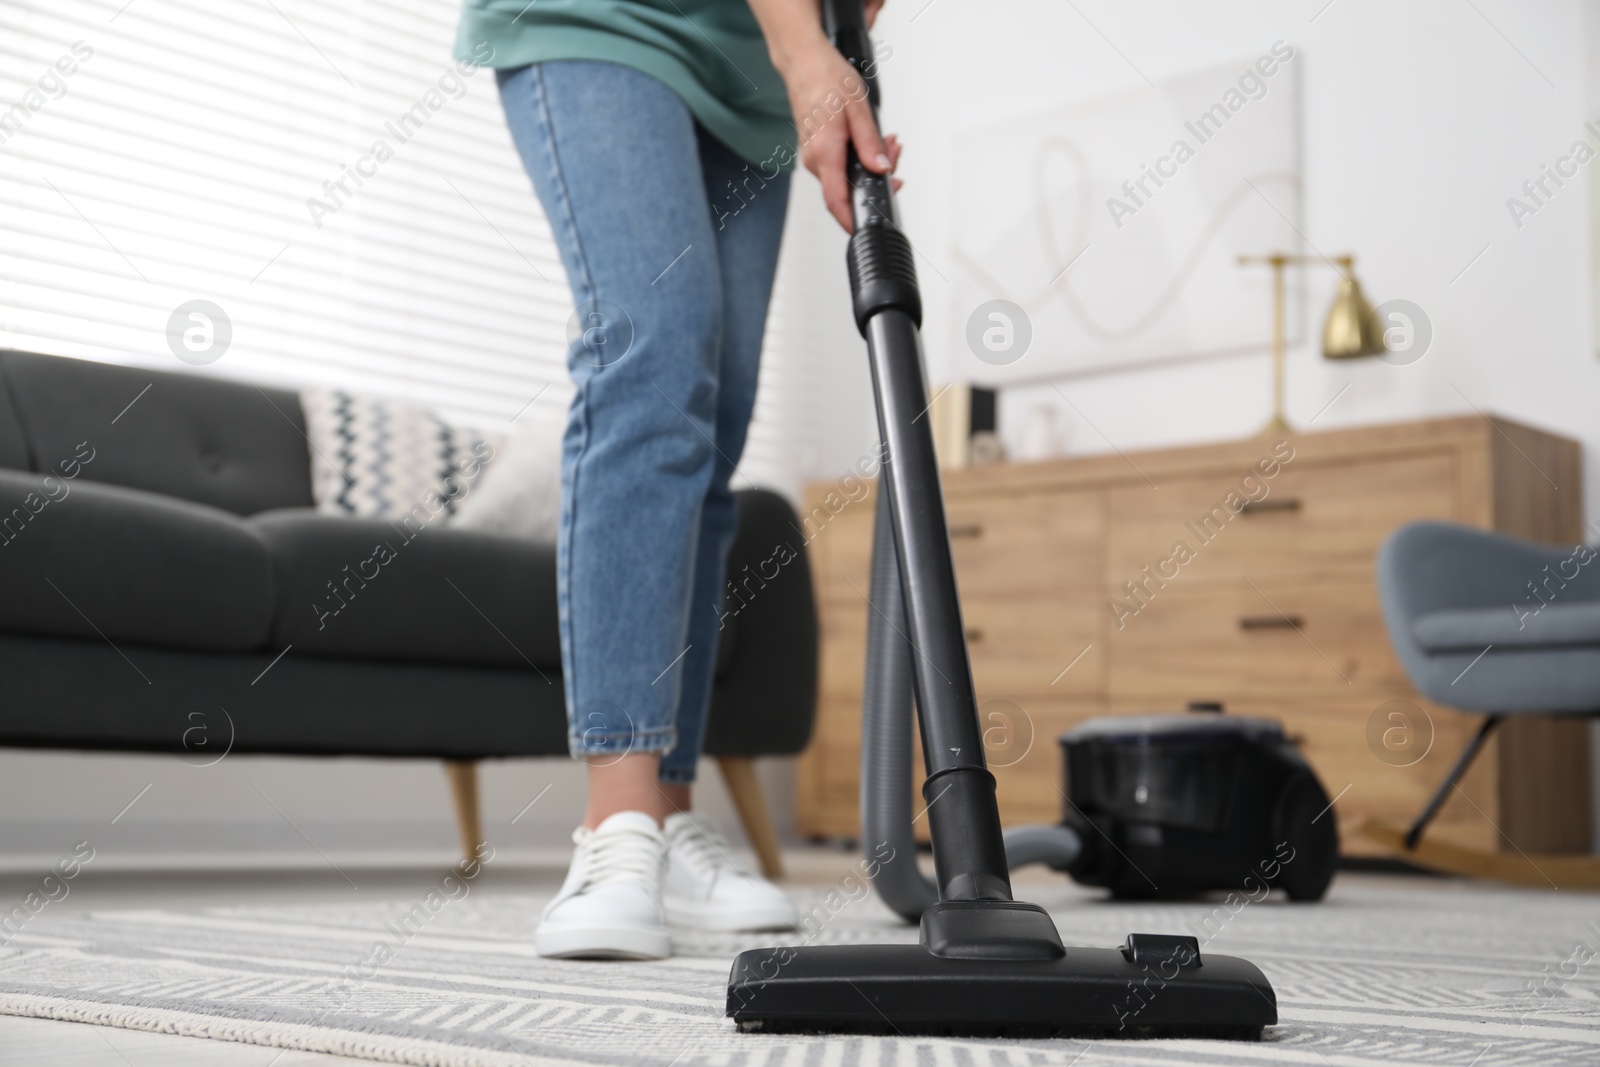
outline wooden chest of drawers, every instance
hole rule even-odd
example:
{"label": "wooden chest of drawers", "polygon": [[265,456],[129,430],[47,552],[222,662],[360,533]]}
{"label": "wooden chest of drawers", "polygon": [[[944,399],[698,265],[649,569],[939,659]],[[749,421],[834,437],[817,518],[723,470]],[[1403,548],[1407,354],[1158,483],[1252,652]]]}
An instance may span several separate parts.
{"label": "wooden chest of drawers", "polygon": [[[1388,643],[1374,584],[1374,554],[1394,527],[1420,519],[1447,519],[1545,541],[1575,543],[1581,539],[1582,495],[1578,444],[1506,420],[1471,417],[1321,433],[1298,433],[1176,450],[986,467],[945,473],[947,511],[983,725],[1006,824],[1056,820],[1061,814],[1059,734],[1090,716],[1180,710],[1190,701],[1221,702],[1230,713],[1278,718],[1310,759],[1337,804],[1347,853],[1376,851],[1346,830],[1369,816],[1402,822],[1416,813],[1479,719],[1425,702],[1412,690]],[[858,834],[859,739],[873,499],[819,482],[808,489],[807,524],[821,609],[822,675],[816,735],[798,770],[798,828],[807,835],[854,837]],[[1465,845],[1552,852],[1589,850],[1586,723],[1512,720],[1445,807],[1430,834]],[[1396,699],[1419,709],[1413,751],[1427,753],[1405,767],[1381,758],[1369,738],[1369,720]]]}

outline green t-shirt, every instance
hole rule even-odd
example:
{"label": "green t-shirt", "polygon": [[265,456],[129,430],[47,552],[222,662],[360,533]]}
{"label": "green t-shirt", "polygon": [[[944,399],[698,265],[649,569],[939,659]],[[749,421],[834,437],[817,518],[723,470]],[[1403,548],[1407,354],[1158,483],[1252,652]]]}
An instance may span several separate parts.
{"label": "green t-shirt", "polygon": [[769,171],[790,169],[795,159],[795,131],[783,82],[772,66],[760,28],[744,0],[465,0],[455,48],[457,59],[505,70],[551,60],[591,60],[618,63],[659,79],[679,95],[702,125],[744,159]]}

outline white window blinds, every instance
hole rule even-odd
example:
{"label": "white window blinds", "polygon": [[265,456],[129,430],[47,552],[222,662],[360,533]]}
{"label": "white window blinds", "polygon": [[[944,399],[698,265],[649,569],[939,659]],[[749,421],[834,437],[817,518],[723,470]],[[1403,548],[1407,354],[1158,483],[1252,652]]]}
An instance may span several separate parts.
{"label": "white window blinds", "polygon": [[[7,0],[0,16],[0,346],[181,369],[168,346],[169,317],[188,301],[207,300],[223,311],[232,329],[228,350],[206,372],[293,386],[315,384],[402,397],[431,406],[453,421],[501,429],[529,403],[564,405],[570,395],[563,363],[571,297],[550,233],[505,130],[491,70],[460,74],[450,56],[457,11],[456,0],[394,0],[329,4],[302,0]],[[762,393],[740,482],[796,486],[794,419],[784,417],[784,344],[770,343]]]}

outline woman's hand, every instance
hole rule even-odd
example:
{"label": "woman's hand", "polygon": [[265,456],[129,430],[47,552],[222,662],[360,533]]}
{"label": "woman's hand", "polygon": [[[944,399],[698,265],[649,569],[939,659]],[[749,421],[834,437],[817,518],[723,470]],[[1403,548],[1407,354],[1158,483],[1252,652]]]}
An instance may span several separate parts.
{"label": "woman's hand", "polygon": [[852,145],[864,167],[878,174],[892,171],[900,148],[893,137],[886,141],[878,131],[861,76],[823,37],[820,45],[800,57],[783,72],[796,125],[802,164],[821,181],[825,206],[847,232],[853,229],[851,193],[846,171],[848,150]]}
{"label": "woman's hand", "polygon": [[[821,180],[826,207],[847,232],[853,229],[850,187],[846,172],[848,150],[852,145],[863,166],[876,173],[889,173],[896,166],[901,149],[895,137],[883,138],[877,129],[862,78],[823,35],[814,4],[789,0],[751,0],[751,6],[760,23],[775,65],[785,82],[797,131],[803,165]],[[868,0],[866,7],[869,25],[883,0]]]}

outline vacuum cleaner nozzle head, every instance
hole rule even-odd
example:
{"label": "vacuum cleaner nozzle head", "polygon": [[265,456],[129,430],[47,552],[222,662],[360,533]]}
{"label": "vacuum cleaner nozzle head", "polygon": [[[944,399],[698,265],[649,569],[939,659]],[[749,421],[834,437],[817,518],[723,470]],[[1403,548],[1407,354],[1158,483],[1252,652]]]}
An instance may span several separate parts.
{"label": "vacuum cleaner nozzle head", "polygon": [[1131,933],[1122,949],[1070,948],[1054,959],[955,959],[937,956],[921,945],[782,947],[744,951],[734,961],[728,987],[727,1014],[745,1031],[1032,1037],[1057,1036],[1259,1038],[1263,1027],[1277,1023],[1276,999],[1270,983],[1255,965],[1234,957],[1208,956],[1202,961],[1195,938]]}

